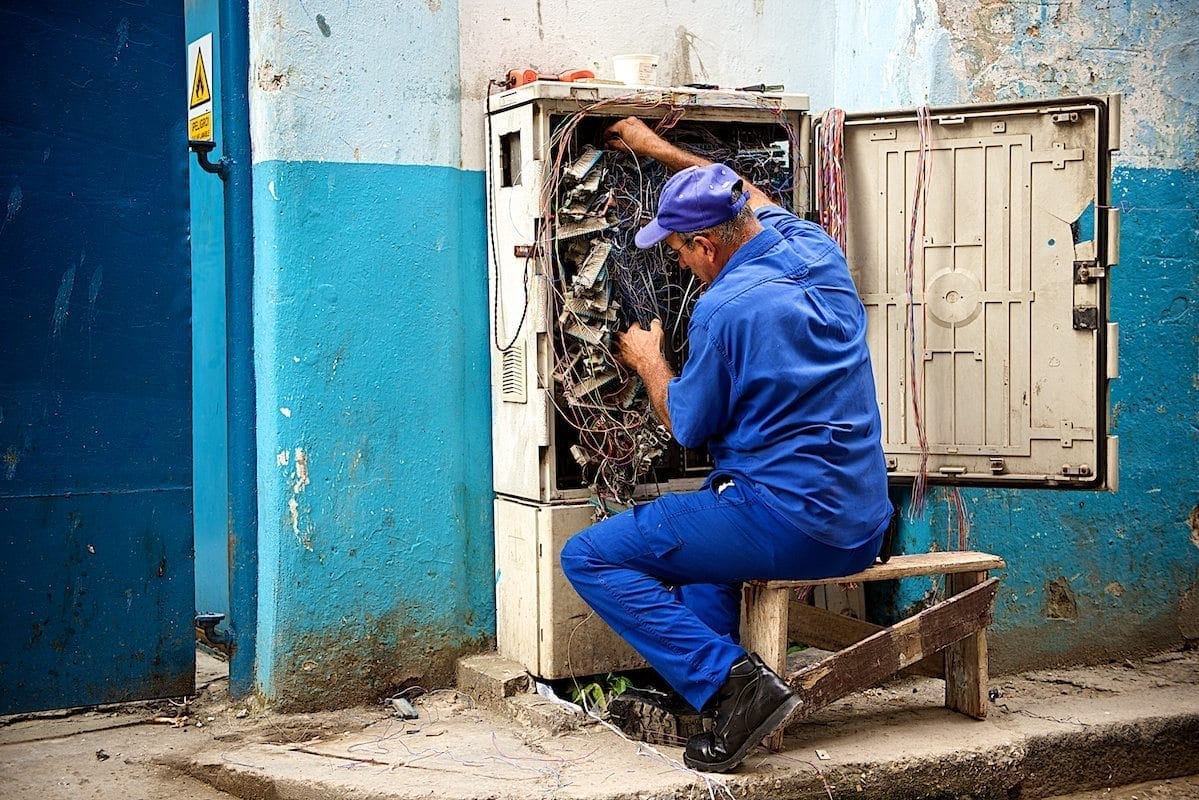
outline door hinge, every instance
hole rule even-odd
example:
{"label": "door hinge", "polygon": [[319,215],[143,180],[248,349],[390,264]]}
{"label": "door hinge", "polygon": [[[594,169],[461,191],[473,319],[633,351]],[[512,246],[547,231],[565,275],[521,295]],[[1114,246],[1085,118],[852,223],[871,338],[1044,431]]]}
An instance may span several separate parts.
{"label": "door hinge", "polygon": [[1096,258],[1091,260],[1073,261],[1074,284],[1084,284],[1096,281],[1101,278],[1106,277],[1107,273],[1106,268],[1100,264]]}
{"label": "door hinge", "polygon": [[1099,321],[1098,308],[1094,306],[1079,306],[1073,308],[1073,329],[1078,330],[1097,330]]}

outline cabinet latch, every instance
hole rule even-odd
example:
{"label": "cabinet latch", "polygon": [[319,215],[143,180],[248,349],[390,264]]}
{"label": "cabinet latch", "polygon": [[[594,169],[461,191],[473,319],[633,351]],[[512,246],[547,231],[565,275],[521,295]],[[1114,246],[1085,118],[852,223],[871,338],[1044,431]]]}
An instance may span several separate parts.
{"label": "cabinet latch", "polygon": [[1073,261],[1074,284],[1084,284],[1093,282],[1101,278],[1106,277],[1107,272],[1105,267],[1101,266],[1098,260]]}
{"label": "cabinet latch", "polygon": [[1099,321],[1098,310],[1097,306],[1078,306],[1073,308],[1073,329],[1078,330],[1097,330]]}

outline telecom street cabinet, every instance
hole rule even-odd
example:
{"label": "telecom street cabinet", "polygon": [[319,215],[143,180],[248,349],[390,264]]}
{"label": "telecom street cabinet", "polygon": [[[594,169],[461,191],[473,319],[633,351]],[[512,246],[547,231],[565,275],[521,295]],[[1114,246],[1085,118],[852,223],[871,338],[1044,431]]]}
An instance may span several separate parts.
{"label": "telecom street cabinet", "polygon": [[685,357],[686,317],[699,288],[672,269],[668,253],[637,253],[630,234],[648,218],[665,173],[656,165],[604,147],[603,131],[617,119],[636,115],[683,147],[729,164],[802,216],[820,220],[838,207],[850,269],[867,312],[868,330],[888,469],[895,483],[1115,490],[1118,439],[1109,434],[1108,383],[1117,376],[1117,327],[1108,321],[1108,271],[1118,260],[1118,212],[1110,207],[1110,155],[1119,145],[1119,95],[813,117],[804,96],[540,81],[488,97],[487,147],[498,649],[544,679],[581,676],[639,666],[644,662],[575,595],[557,565],[564,541],[601,515],[669,491],[697,489],[710,468],[706,454],[683,450],[656,428],[635,377],[615,366],[607,346],[612,332],[654,310],[667,323],[676,370]]}

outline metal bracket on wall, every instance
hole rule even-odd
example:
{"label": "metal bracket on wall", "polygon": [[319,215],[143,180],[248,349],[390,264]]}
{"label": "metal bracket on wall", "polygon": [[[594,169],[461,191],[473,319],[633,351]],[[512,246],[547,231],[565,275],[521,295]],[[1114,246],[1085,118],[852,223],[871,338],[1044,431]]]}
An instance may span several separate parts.
{"label": "metal bracket on wall", "polygon": [[196,154],[198,165],[206,172],[217,175],[223,179],[227,176],[229,168],[229,159],[225,156],[214,163],[209,160],[209,155],[215,147],[215,142],[203,140],[188,140],[189,150]]}

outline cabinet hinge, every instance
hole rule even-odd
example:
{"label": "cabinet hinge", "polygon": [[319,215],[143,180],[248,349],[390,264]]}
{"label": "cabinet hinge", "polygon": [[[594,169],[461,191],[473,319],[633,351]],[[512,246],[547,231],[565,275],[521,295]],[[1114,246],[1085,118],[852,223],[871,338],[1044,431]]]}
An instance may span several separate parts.
{"label": "cabinet hinge", "polygon": [[1092,260],[1074,261],[1073,264],[1074,284],[1084,284],[1096,281],[1101,278],[1106,277],[1107,273],[1106,268],[1100,264],[1096,258]]}

